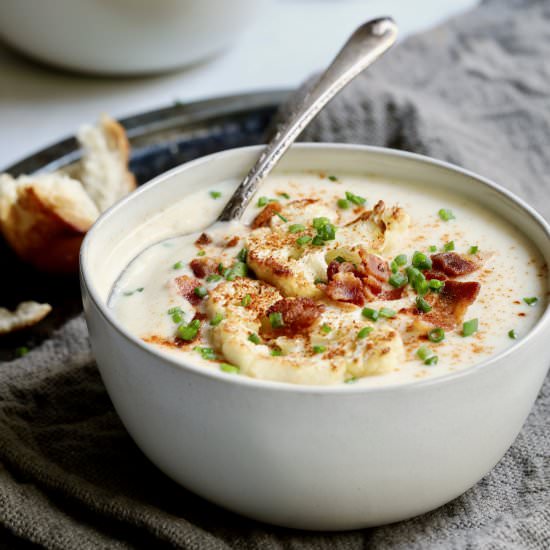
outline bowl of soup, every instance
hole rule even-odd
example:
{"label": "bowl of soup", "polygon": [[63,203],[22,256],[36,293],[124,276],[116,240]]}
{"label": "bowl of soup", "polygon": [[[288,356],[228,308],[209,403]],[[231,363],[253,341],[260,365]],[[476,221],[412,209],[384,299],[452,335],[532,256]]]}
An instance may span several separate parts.
{"label": "bowl of soup", "polygon": [[546,375],[550,354],[544,340],[549,329],[548,296],[549,224],[518,198],[488,180],[450,164],[401,151],[354,145],[300,144],[292,147],[275,171],[269,176],[239,222],[213,223],[261,149],[254,147],[235,149],[195,160],[156,178],[104,214],[88,234],[81,250],[81,275],[84,306],[93,349],[103,379],[120,418],[140,448],[166,475],[203,498],[242,515],[277,525],[315,530],[357,529],[406,519],[433,509],[457,497],[481,479],[497,463],[518,435]]}

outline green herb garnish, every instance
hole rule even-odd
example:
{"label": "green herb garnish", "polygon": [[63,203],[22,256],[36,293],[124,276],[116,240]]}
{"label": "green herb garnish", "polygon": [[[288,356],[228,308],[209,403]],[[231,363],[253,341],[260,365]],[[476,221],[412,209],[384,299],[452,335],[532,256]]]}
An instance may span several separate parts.
{"label": "green herb garnish", "polygon": [[269,321],[271,325],[272,328],[280,328],[284,326],[284,321],[283,316],[281,312],[274,312],[269,314]]}
{"label": "green herb garnish", "polygon": [[241,302],[241,306],[246,308],[250,306],[251,302],[252,299],[250,294],[246,294],[242,299]]}
{"label": "green herb garnish", "polygon": [[246,248],[242,248],[236,256],[239,261],[244,263],[247,259],[247,254],[248,252]]}
{"label": "green herb garnish", "polygon": [[536,305],[538,301],[538,298],[536,297],[524,297],[523,300],[527,305],[532,306]]}
{"label": "green herb garnish", "polygon": [[222,193],[218,191],[210,191],[209,195],[210,193],[211,198],[216,199],[220,198],[222,195]]}
{"label": "green herb garnish", "polygon": [[330,333],[332,330],[332,329],[329,325],[325,323],[320,328],[321,332],[325,333],[326,334]]}
{"label": "green herb garnish", "polygon": [[479,249],[480,248],[476,245],[472,246],[471,246],[469,250],[469,253],[472,254],[472,255],[477,253]]}
{"label": "green herb garnish", "polygon": [[302,246],[312,241],[312,237],[308,235],[304,235],[298,238],[297,237],[296,243],[297,245]]}
{"label": "green herb garnish", "polygon": [[208,347],[203,347],[197,346],[193,348],[193,350],[201,354],[202,358],[206,360],[215,360],[216,356],[215,352],[212,348]]}
{"label": "green herb garnish", "polygon": [[389,277],[388,282],[393,286],[397,288],[400,288],[406,285],[408,281],[408,279],[406,275],[402,273],[398,272],[394,273],[391,273],[393,274]]}
{"label": "green herb garnish", "polygon": [[228,363],[221,363],[220,366],[220,370],[227,373],[234,374],[238,374],[240,371],[239,367],[236,366]]}
{"label": "green herb garnish", "polygon": [[446,282],[436,279],[431,279],[428,283],[430,290],[436,291],[436,292],[440,290],[444,287],[445,283]]}
{"label": "green herb garnish", "polygon": [[284,223],[287,223],[288,221],[288,219],[278,212],[275,212],[275,215],[281,219]]}
{"label": "green herb garnish", "polygon": [[432,355],[432,356],[427,358],[424,362],[424,364],[429,366],[436,365],[438,362],[438,356],[436,355]]}
{"label": "green herb garnish", "polygon": [[446,252],[454,251],[455,249],[455,245],[454,241],[450,241],[445,244],[444,243],[443,250]]}
{"label": "green herb garnish", "polygon": [[251,333],[248,337],[248,340],[257,345],[261,344],[262,342],[261,338],[255,333]]}
{"label": "green herb garnish", "polygon": [[518,336],[515,330],[513,329],[511,329],[508,333],[509,338],[514,339],[514,340],[518,338]]}
{"label": "green herb garnish", "polygon": [[367,337],[373,330],[373,327],[367,326],[359,330],[357,334],[357,339],[363,339]]}
{"label": "green herb garnish", "polygon": [[399,254],[399,255],[395,257],[393,261],[394,261],[397,266],[404,266],[407,262],[407,255],[403,254]]}
{"label": "green herb garnish", "polygon": [[207,276],[206,281],[209,282],[215,282],[219,281],[223,278],[221,275],[217,274],[214,273]]}
{"label": "green herb garnish", "polygon": [[326,346],[320,345],[316,345],[312,347],[312,349],[314,354],[324,353],[326,350]]}
{"label": "green herb garnish", "polygon": [[423,313],[427,313],[431,311],[432,307],[423,297],[419,296],[416,299],[416,305],[419,311]]}
{"label": "green herb garnish", "polygon": [[210,324],[211,326],[215,326],[219,325],[224,318],[222,314],[220,313],[216,313],[212,319],[210,320]]}
{"label": "green herb garnish", "polygon": [[179,261],[174,264],[173,265],[173,269],[181,269],[183,266],[184,265],[182,261]]}
{"label": "green herb garnish", "polygon": [[334,182],[338,181],[338,178],[334,175],[329,175],[328,178],[329,180]]}
{"label": "green herb garnish", "polygon": [[366,203],[366,199],[360,196],[354,194],[348,191],[345,194],[347,200],[351,202],[356,205],[361,206]]}
{"label": "green herb garnish", "polygon": [[289,233],[293,234],[301,232],[307,229],[306,228],[303,224],[291,224],[288,229]]}
{"label": "green herb garnish", "polygon": [[426,255],[421,252],[417,251],[413,253],[412,261],[412,265],[416,268],[420,270],[427,270],[432,268],[432,260]]}
{"label": "green herb garnish", "polygon": [[438,327],[433,329],[428,333],[428,338],[431,342],[438,343],[444,340],[445,338],[445,333],[443,329]]}
{"label": "green herb garnish", "polygon": [[376,310],[371,308],[365,307],[362,311],[362,315],[367,318],[373,321],[376,321],[379,317],[379,312]]}
{"label": "green herb garnish", "polygon": [[383,307],[379,310],[379,316],[381,317],[388,318],[392,318],[396,316],[398,314],[393,310],[389,308]]}
{"label": "green herb garnish", "polygon": [[463,327],[462,332],[463,337],[467,337],[472,335],[476,332],[478,331],[478,319],[476,318],[470,320],[463,323]]}
{"label": "green herb garnish", "polygon": [[443,221],[449,221],[455,219],[455,217],[453,213],[450,209],[443,209],[443,208],[438,211],[439,218]]}
{"label": "green herb garnish", "polygon": [[347,209],[350,207],[350,203],[347,199],[339,198],[337,202],[337,206],[342,209]]}
{"label": "green herb garnish", "polygon": [[201,286],[194,288],[194,294],[201,299],[206,297],[208,293],[207,289],[205,287]]}
{"label": "green herb garnish", "polygon": [[248,272],[247,264],[238,260],[233,266],[224,272],[224,276],[226,280],[230,281],[234,281],[238,277],[246,277]]}
{"label": "green herb garnish", "polygon": [[282,350],[278,348],[275,348],[271,350],[270,355],[273,356],[282,356]]}
{"label": "green herb garnish", "polygon": [[200,320],[196,319],[187,324],[183,324],[178,327],[178,336],[183,340],[188,341],[192,341],[197,335],[199,331],[200,327]]}

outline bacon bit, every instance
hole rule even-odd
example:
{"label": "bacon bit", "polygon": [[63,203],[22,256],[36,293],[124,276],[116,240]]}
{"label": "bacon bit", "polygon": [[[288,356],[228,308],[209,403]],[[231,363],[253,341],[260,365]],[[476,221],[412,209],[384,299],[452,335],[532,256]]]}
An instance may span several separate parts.
{"label": "bacon bit", "polygon": [[225,245],[226,248],[230,248],[236,246],[238,243],[240,239],[238,236],[233,236]]}
{"label": "bacon bit", "polygon": [[201,302],[201,298],[197,296],[194,292],[195,288],[202,286],[202,284],[200,280],[190,277],[186,275],[182,275],[182,276],[175,278],[175,283],[179,294],[188,300],[191,304],[195,305]]}
{"label": "bacon bit", "polygon": [[365,272],[369,275],[371,275],[380,281],[385,282],[389,279],[391,271],[387,261],[376,255],[367,253],[363,249],[359,249],[359,254],[361,258]]}
{"label": "bacon bit", "polygon": [[377,297],[378,300],[388,300],[388,301],[401,299],[405,289],[404,287],[398,288],[392,288],[391,289],[383,290]]}
{"label": "bacon bit", "polygon": [[465,275],[476,271],[479,267],[479,263],[469,260],[454,252],[447,252],[445,253],[439,253],[431,256],[434,270],[438,270],[451,277],[455,277]]}
{"label": "bacon bit", "polygon": [[251,228],[254,229],[267,226],[274,215],[282,210],[281,204],[277,202],[272,202],[267,204],[264,208],[254,219],[251,225]]}
{"label": "bacon bit", "polygon": [[327,269],[327,280],[331,281],[337,273],[344,273],[349,272],[359,275],[356,267],[353,263],[349,262],[340,262],[333,260],[328,264]]}
{"label": "bacon bit", "polygon": [[374,277],[369,275],[361,279],[364,285],[364,292],[366,297],[370,299],[374,299],[382,292],[383,288],[381,282]]}
{"label": "bacon bit", "polygon": [[190,262],[190,266],[195,276],[199,278],[204,278],[212,274],[217,273],[219,263],[213,259],[204,257],[202,258],[195,258]]}
{"label": "bacon bit", "polygon": [[444,281],[448,278],[447,277],[444,272],[433,270],[427,270],[423,272],[423,273],[426,279],[429,280],[435,279],[439,280]]}
{"label": "bacon bit", "polygon": [[420,313],[415,308],[414,313],[422,316],[423,320],[444,329],[450,329],[454,328],[462,322],[467,309],[475,300],[479,293],[481,286],[478,282],[463,282],[447,280],[443,288],[440,293],[427,296],[426,299],[432,306],[432,310],[427,313]]}
{"label": "bacon bit", "polygon": [[[311,298],[284,298],[269,307],[265,314],[260,331],[262,335],[268,338],[272,337],[285,336],[293,337],[300,334],[306,334],[311,327],[317,320],[325,307],[312,300]],[[279,312],[283,316],[284,326],[277,328],[272,327],[268,319],[270,314]]]}
{"label": "bacon bit", "polygon": [[332,300],[356,304],[354,305],[362,306],[365,302],[365,298],[363,286],[363,282],[354,273],[348,272],[340,272],[335,274],[325,287],[325,293]]}
{"label": "bacon bit", "polygon": [[207,234],[203,232],[197,239],[194,244],[198,246],[211,244],[213,242],[211,237]]}

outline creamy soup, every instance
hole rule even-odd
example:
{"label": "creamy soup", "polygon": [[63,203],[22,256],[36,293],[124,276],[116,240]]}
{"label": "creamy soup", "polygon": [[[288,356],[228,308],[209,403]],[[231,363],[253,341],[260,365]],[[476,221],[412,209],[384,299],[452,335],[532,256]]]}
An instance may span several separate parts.
{"label": "creamy soup", "polygon": [[230,181],[199,191],[170,207],[147,226],[154,233],[155,226],[172,227],[175,236],[147,248],[128,265],[113,288],[109,303],[116,317],[131,333],[176,360],[237,375],[294,383],[320,385],[345,383],[375,386],[407,382],[439,376],[469,367],[508,348],[528,333],[547,306],[546,268],[535,248],[515,227],[466,198],[417,184],[338,174],[282,173],[269,177],[240,222],[216,224],[205,233],[179,236],[219,214],[237,182]]}

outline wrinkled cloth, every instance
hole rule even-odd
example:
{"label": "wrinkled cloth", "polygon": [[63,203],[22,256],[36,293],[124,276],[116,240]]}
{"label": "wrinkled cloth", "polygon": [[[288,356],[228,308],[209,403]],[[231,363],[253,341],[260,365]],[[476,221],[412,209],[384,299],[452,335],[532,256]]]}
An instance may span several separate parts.
{"label": "wrinkled cloth", "polygon": [[[547,378],[534,408],[515,443],[496,467],[471,490],[443,507],[411,520],[373,529],[331,534],[299,532],[263,525],[224,511],[187,492],[158,471],[135,446],[115,413],[92,358],[84,319],[78,315],[25,357],[0,365],[0,548],[25,548],[24,541],[54,549],[131,548],[247,549],[318,548],[349,550],[362,548],[423,549],[550,549],[550,383]],[[493,0],[428,32],[402,42],[337,97],[308,128],[301,139],[375,144],[415,151],[462,165],[503,184],[537,207],[544,216],[550,217],[550,2],[542,0]],[[283,112],[299,101],[301,91],[283,108]]]}

